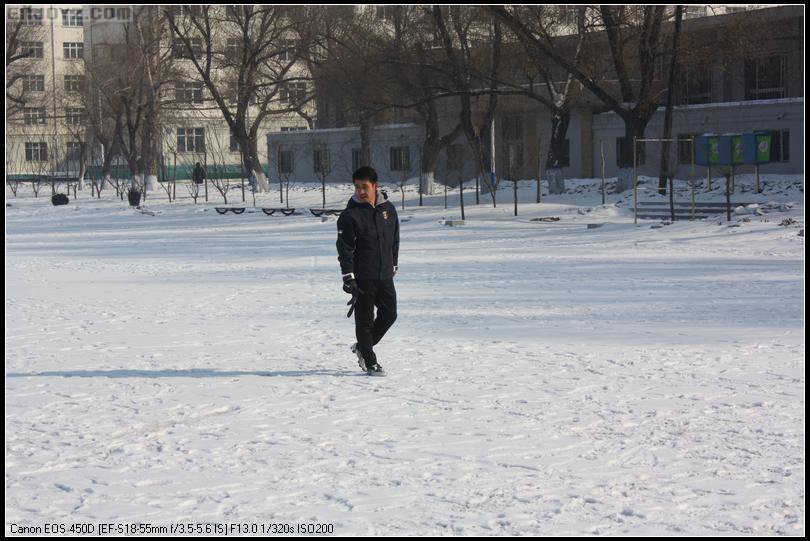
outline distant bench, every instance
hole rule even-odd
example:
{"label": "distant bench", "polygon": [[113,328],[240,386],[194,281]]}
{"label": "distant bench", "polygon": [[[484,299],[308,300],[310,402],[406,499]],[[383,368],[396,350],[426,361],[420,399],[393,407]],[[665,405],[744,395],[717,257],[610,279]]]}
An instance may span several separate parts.
{"label": "distant bench", "polygon": [[343,212],[344,209],[316,209],[310,208],[310,212],[315,216],[318,217],[326,215],[326,216],[333,215],[338,215]]}
{"label": "distant bench", "polygon": [[266,215],[271,216],[277,212],[281,212],[285,216],[290,216],[294,214],[296,209],[294,208],[262,208],[262,210]]}
{"label": "distant bench", "polygon": [[[295,214],[296,208],[261,208],[262,212],[268,216],[272,216],[276,213],[279,212],[285,216],[291,216]],[[338,215],[345,209],[312,209],[311,207],[310,212],[317,217],[334,215]],[[229,212],[236,214],[241,214],[246,211],[246,207],[215,207],[216,212],[223,215]]]}
{"label": "distant bench", "polygon": [[[294,214],[296,210],[295,208],[263,208],[261,209],[266,215],[271,216],[278,212],[279,212],[286,216],[290,216]],[[246,207],[215,207],[215,209],[218,213],[223,215],[229,212],[236,214],[241,214],[246,211]]]}

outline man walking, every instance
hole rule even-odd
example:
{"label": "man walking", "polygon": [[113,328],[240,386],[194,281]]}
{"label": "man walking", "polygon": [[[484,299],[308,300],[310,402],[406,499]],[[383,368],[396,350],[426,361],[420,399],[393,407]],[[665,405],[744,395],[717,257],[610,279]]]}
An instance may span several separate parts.
{"label": "man walking", "polygon": [[206,175],[205,169],[203,167],[200,162],[196,162],[193,172],[193,180],[197,185],[201,184],[205,181]]}
{"label": "man walking", "polygon": [[[393,280],[398,268],[399,224],[395,208],[379,190],[377,174],[373,168],[364,165],[353,174],[355,192],[337,221],[338,236],[337,245],[338,257],[343,275],[343,290],[352,295],[351,303],[355,313],[356,343],[350,348],[357,356],[360,367],[370,375],[385,375],[372,349],[383,337],[396,319],[396,293]],[[374,314],[375,306],[377,310],[376,320]]]}

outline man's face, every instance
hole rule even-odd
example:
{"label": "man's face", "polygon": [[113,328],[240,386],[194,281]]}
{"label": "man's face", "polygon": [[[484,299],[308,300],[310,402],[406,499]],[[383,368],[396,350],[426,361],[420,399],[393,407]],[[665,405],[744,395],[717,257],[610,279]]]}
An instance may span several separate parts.
{"label": "man's face", "polygon": [[376,184],[370,181],[366,180],[354,180],[355,189],[355,193],[360,200],[366,202],[370,202],[374,199],[376,192]]}

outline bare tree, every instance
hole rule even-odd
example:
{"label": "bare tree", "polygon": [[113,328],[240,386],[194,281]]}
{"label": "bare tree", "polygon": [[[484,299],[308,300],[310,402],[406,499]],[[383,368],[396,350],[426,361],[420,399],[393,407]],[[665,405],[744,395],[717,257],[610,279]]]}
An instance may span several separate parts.
{"label": "bare tree", "polygon": [[[620,151],[619,162],[624,171],[617,186],[617,191],[624,191],[630,187],[630,168],[633,164],[634,138],[643,138],[645,129],[656,110],[663,90],[656,84],[656,62],[659,58],[663,47],[661,31],[668,7],[661,5],[627,6],[604,5],[594,9],[598,17],[598,23],[593,29],[603,31],[609,56],[611,73],[618,81],[618,97],[611,83],[600,79],[603,71],[599,66],[589,68],[576,65],[573,59],[538,37],[513,8],[492,5],[488,9],[524,42],[568,72],[609,109],[615,112],[625,123],[625,135]],[[640,144],[637,149],[643,155],[644,145]]]}
{"label": "bare tree", "polygon": [[[497,105],[497,82],[500,78],[502,37],[500,20],[482,17],[480,11],[464,9],[458,6],[451,6],[447,9],[434,5],[433,14],[437,29],[443,44],[454,89],[460,96],[460,122],[464,133],[472,149],[479,174],[492,197],[493,206],[496,206],[496,188],[490,179],[491,166],[486,159],[486,136],[492,125]],[[475,125],[472,99],[475,88],[486,85],[488,91],[487,104],[477,126]],[[489,58],[476,58],[474,54],[477,50],[474,45],[483,41],[489,44]],[[488,77],[483,81],[476,77],[477,65],[482,62],[488,63],[489,69]],[[476,202],[478,203],[479,188],[476,188]],[[462,204],[462,218],[464,213]]]}
{"label": "bare tree", "polygon": [[43,43],[46,34],[42,22],[42,7],[22,6],[10,6],[6,5],[5,36],[6,54],[5,58],[6,76],[6,117],[18,115],[31,99],[31,90],[24,80],[37,72],[32,69],[36,58],[41,58],[43,53]]}
{"label": "bare tree", "polygon": [[153,6],[138,6],[132,10],[132,22],[121,25],[121,35],[103,48],[97,46],[86,66],[88,81],[85,102],[87,108],[90,128],[93,138],[103,146],[102,182],[107,181],[113,161],[120,155],[126,160],[132,175],[133,189],[145,192],[154,188],[157,179],[163,136],[161,128],[164,103],[165,86],[175,77],[171,51],[162,45],[166,40],[167,29],[160,10]]}
{"label": "bare tree", "polygon": [[174,39],[174,49],[190,60],[193,66],[228,125],[238,145],[244,165],[255,176],[260,191],[269,191],[269,186],[259,158],[257,141],[260,127],[270,114],[299,111],[305,103],[297,99],[292,107],[282,104],[283,90],[288,92],[291,83],[307,82],[309,78],[294,71],[298,59],[297,47],[289,44],[299,40],[297,8],[266,5],[233,5],[228,6],[176,6],[165,10]]}
{"label": "bare tree", "polygon": [[380,110],[387,104],[386,97],[393,80],[385,71],[384,54],[380,47],[379,35],[382,22],[377,19],[373,8],[366,6],[339,6],[325,10],[321,7],[309,12],[308,32],[317,46],[311,48],[308,65],[319,93],[319,114],[328,122],[338,127],[357,125],[360,132],[360,161],[365,165],[373,165],[374,158],[371,154],[371,135],[373,126],[381,121]]}
{"label": "bare tree", "polygon": [[[106,56],[93,55],[85,58],[84,86],[81,93],[81,101],[87,113],[87,133],[86,138],[90,147],[90,160],[93,165],[93,188],[99,199],[106,184],[111,184],[113,163],[121,155],[120,138],[123,128],[123,102],[122,97],[124,90],[121,86],[127,80],[118,73],[123,67],[112,55]],[[98,179],[95,176],[95,169],[99,169]],[[97,150],[95,142],[99,145]]]}
{"label": "bare tree", "polygon": [[[437,32],[431,8],[423,6],[392,6],[394,39],[387,36],[381,37],[384,58],[395,68],[391,70],[398,87],[389,96],[391,107],[413,109],[418,115],[425,130],[425,134],[420,155],[420,206],[422,202],[422,193],[433,193],[436,166],[441,152],[457,139],[462,132],[461,121],[444,134],[438,111],[438,101],[451,93],[448,74],[441,71],[440,55],[432,53],[443,50],[437,46]],[[407,99],[408,103],[403,103],[403,98]]]}
{"label": "bare tree", "polygon": [[[666,193],[666,186],[668,178],[672,184],[672,175],[669,169],[670,140],[672,135],[672,124],[673,108],[675,96],[676,78],[678,58],[679,41],[682,28],[683,8],[682,4],[675,7],[675,20],[673,32],[671,54],[667,90],[666,105],[664,127],[663,129],[659,177],[659,193],[663,195]],[[671,211],[673,220],[674,220],[674,205]],[[672,196],[672,189],[669,194]]]}
{"label": "bare tree", "polygon": [[[517,36],[517,40],[531,62],[526,62],[522,54],[508,55],[507,74],[501,85],[510,94],[519,94],[518,89],[522,89],[527,97],[539,102],[549,109],[551,119],[550,136],[545,166],[551,192],[561,193],[563,189],[562,169],[567,155],[567,132],[570,121],[572,106],[581,93],[581,85],[570,72],[562,71],[538,49]],[[537,39],[545,42],[548,47],[566,51],[574,66],[582,66],[586,60],[594,57],[594,52],[587,47],[593,24],[592,10],[585,6],[546,5],[542,6],[523,6],[511,8]],[[510,81],[508,75],[522,73],[522,80]]]}

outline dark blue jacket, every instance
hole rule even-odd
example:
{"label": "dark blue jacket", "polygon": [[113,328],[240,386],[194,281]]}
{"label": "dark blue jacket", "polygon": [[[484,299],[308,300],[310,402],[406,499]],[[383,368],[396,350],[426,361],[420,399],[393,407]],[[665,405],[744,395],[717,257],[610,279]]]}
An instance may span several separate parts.
{"label": "dark blue jacket", "polygon": [[370,279],[383,280],[392,278],[398,263],[399,239],[399,222],[395,207],[378,192],[376,207],[372,207],[370,203],[358,202],[353,196],[349,201],[346,208],[341,214],[337,222],[338,235],[337,244],[338,256],[343,276],[352,272],[357,280]]}

